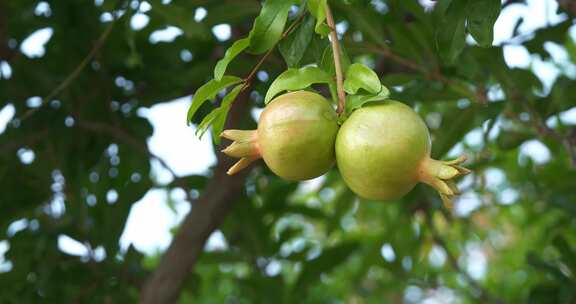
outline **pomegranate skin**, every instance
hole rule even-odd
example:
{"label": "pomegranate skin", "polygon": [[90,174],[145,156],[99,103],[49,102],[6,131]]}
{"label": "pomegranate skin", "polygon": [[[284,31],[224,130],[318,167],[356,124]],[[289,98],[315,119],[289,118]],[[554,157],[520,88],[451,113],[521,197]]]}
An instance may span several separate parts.
{"label": "pomegranate skin", "polygon": [[288,180],[304,180],[317,177],[328,171],[333,165],[335,161],[335,141],[338,130],[337,115],[329,102],[319,94],[306,91],[296,91],[278,96],[268,104],[260,116],[257,130],[246,131],[240,130],[225,130],[221,136],[235,141],[222,152],[230,156],[241,158],[227,173],[231,175],[241,170],[257,159],[262,158],[268,167],[277,175]]}
{"label": "pomegranate skin", "polygon": [[336,140],[336,156],[339,169],[344,180],[353,192],[364,198],[372,200],[395,200],[401,197],[411,190],[420,179],[420,165],[422,161],[429,158],[431,146],[429,132],[423,120],[408,105],[392,100],[388,100],[383,102],[373,103],[354,111],[341,127]]}
{"label": "pomegranate skin", "polygon": [[260,116],[258,127],[258,138],[262,157],[269,168],[276,174],[288,180],[304,180],[317,177],[325,173],[333,166],[335,159],[334,145],[338,129],[337,114],[326,99],[317,93],[305,91],[296,91],[279,96],[268,105]]}

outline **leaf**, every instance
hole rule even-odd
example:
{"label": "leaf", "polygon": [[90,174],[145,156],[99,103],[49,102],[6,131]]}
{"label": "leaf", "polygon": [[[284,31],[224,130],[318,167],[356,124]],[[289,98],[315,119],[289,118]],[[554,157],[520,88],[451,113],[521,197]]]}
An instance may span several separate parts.
{"label": "leaf", "polygon": [[363,89],[370,93],[374,94],[378,94],[381,90],[382,86],[380,82],[379,78],[375,72],[366,66],[362,64],[358,63],[354,63],[347,69],[346,73],[346,77],[344,83],[344,90],[349,94],[355,94],[360,90],[358,89]]}
{"label": "leaf", "polygon": [[[441,20],[435,34],[436,38],[436,47],[441,59],[450,64],[454,62],[464,48],[466,35],[465,27],[466,21],[466,11],[468,0],[459,0],[457,1],[452,1],[448,6],[443,15],[439,17]],[[437,4],[442,4],[442,1]]]}
{"label": "leaf", "polygon": [[278,49],[289,67],[297,67],[310,45],[314,31],[314,20],[311,16],[306,16],[303,22],[279,44]]}
{"label": "leaf", "polygon": [[250,38],[244,38],[238,40],[233,43],[231,47],[229,47],[225,53],[224,57],[218,61],[214,69],[214,79],[218,81],[222,79],[223,75],[224,75],[228,65],[238,54],[247,48],[250,44]]}
{"label": "leaf", "polygon": [[190,124],[194,115],[196,112],[204,102],[215,97],[218,92],[227,87],[231,85],[236,84],[242,81],[239,77],[231,76],[225,76],[220,80],[211,80],[205,84],[200,87],[195,93],[193,97],[192,103],[189,109],[187,116],[187,123]]}
{"label": "leaf", "polygon": [[332,87],[335,87],[334,81],[328,73],[317,67],[310,66],[297,69],[292,68],[287,70],[278,76],[271,85],[266,95],[265,100],[266,104],[279,93],[285,91],[300,90],[308,87],[313,84],[320,83],[325,83]]}
{"label": "leaf", "polygon": [[267,0],[263,6],[259,16],[255,20],[253,27],[249,34],[250,44],[249,50],[253,53],[258,54],[265,52],[274,46],[280,39],[286,23],[290,7],[297,1],[294,0]]}
{"label": "leaf", "polygon": [[325,9],[327,4],[327,0],[308,0],[308,9],[312,15],[316,20],[315,32],[325,37],[330,32],[330,28],[328,26],[324,21],[326,20],[326,16]]}
{"label": "leaf", "polygon": [[474,0],[469,3],[467,17],[467,26],[468,30],[481,47],[491,47],[493,39],[494,24],[499,15],[501,7],[501,0]]}
{"label": "leaf", "polygon": [[381,85],[380,93],[376,94],[366,94],[352,95],[348,95],[348,98],[346,102],[345,111],[346,115],[348,116],[355,110],[361,107],[365,104],[369,102],[386,100],[389,96],[389,90],[385,86]]}
{"label": "leaf", "polygon": [[215,144],[220,144],[220,133],[222,132],[232,103],[237,97],[242,90],[243,84],[237,86],[228,93],[224,98],[220,107],[220,111],[218,117],[214,121],[212,126],[212,130],[213,140]]}
{"label": "leaf", "polygon": [[195,133],[200,138],[204,135],[208,128],[212,125],[212,131],[213,139],[216,144],[220,144],[220,138],[219,134],[222,132],[231,104],[236,98],[244,85],[240,84],[235,87],[224,97],[220,106],[208,114],[202,121],[199,125]]}
{"label": "leaf", "polygon": [[207,115],[204,118],[198,126],[195,132],[195,135],[200,138],[202,138],[202,137],[207,130],[208,128],[217,117],[220,113],[220,108],[217,108],[213,110]]}
{"label": "leaf", "polygon": [[[328,72],[330,75],[334,76],[336,75],[333,55],[333,51],[331,45],[326,45],[323,51],[320,61],[319,67],[324,70]],[[341,45],[340,51],[340,55],[342,70],[344,71],[348,70],[348,69],[351,64],[350,59],[347,53],[344,45]]]}

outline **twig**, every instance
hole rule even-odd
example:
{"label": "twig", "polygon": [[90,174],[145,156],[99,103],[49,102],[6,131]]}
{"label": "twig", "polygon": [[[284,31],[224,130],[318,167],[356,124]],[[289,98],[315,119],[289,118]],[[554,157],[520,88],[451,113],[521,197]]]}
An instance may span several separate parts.
{"label": "twig", "polygon": [[304,20],[305,14],[303,13],[283,32],[280,38],[262,57],[250,72],[243,80],[244,84],[241,90],[242,91],[246,90],[250,86],[253,79],[260,68],[273,52],[280,41],[281,41],[286,37]]}
{"label": "twig", "polygon": [[113,13],[114,18],[106,28],[100,36],[88,54],[72,72],[50,93],[46,97],[42,99],[40,106],[30,109],[23,114],[19,119],[21,121],[25,120],[40,109],[44,105],[52,99],[59,95],[62,91],[68,87],[77,78],[87,65],[90,62],[103,46],[117,21],[127,14],[126,12],[121,16],[116,16],[114,10]]}
{"label": "twig", "polygon": [[340,114],[344,111],[346,99],[345,93],[343,87],[343,74],[340,55],[340,47],[333,16],[328,3],[326,3],[325,11],[327,24],[330,29],[330,40],[332,48],[333,58],[335,67],[338,102],[336,113]]}
{"label": "twig", "polygon": [[446,241],[441,237],[437,230],[435,226],[431,215],[431,211],[427,208],[425,211],[426,217],[426,221],[432,235],[434,242],[444,250],[450,264],[453,269],[457,272],[467,281],[469,285],[477,291],[482,299],[483,299],[487,302],[499,304],[505,303],[502,300],[494,296],[483,287],[475,280],[465,271],[459,266],[458,260],[454,254],[450,250],[448,246]]}

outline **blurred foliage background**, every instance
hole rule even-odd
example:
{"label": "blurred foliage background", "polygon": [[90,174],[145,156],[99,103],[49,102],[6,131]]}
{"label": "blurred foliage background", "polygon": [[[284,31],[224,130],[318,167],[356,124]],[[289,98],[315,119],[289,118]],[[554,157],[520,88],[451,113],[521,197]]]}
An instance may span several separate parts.
{"label": "blurred foliage background", "polygon": [[[165,165],[146,145],[154,129],[138,110],[188,95],[212,77],[213,66],[233,41],[247,34],[261,7],[258,0],[126,1],[5,0],[0,2],[0,110],[14,112],[0,136],[0,240],[4,248],[0,274],[0,303],[115,303],[150,302],[140,290],[147,284],[157,291],[168,290],[152,277],[178,269],[184,274],[170,292],[181,303],[576,303],[576,118],[576,49],[575,6],[572,1],[504,0],[501,4],[483,0],[404,1],[400,0],[330,0],[347,57],[375,68],[395,98],[415,107],[431,128],[435,158],[445,158],[464,151],[470,158],[467,166],[475,171],[459,183],[464,191],[452,210],[444,207],[431,189],[420,185],[401,201],[383,203],[360,200],[345,187],[336,168],[321,178],[302,183],[284,182],[259,164],[247,175],[229,179],[220,172],[228,161],[218,153],[218,162],[202,175],[176,176],[169,184],[159,181],[151,168],[151,159]],[[185,255],[152,255],[118,245],[132,206],[151,189],[184,189],[192,207],[181,229],[198,229],[198,243],[176,236],[170,249]],[[283,58],[294,43],[305,50],[297,65],[321,61],[328,43],[311,34],[313,19],[302,22],[298,35],[280,42],[282,52],[274,51],[246,96],[237,101],[236,125],[252,129],[256,123],[250,112],[263,107],[262,97],[273,78],[286,68]],[[40,30],[52,33],[40,54],[32,55],[23,52],[24,40]],[[229,67],[229,74],[245,76],[261,57],[244,54]],[[80,242],[89,250],[85,256],[71,255],[57,245],[62,234]],[[492,43],[492,27],[498,16],[515,21],[496,28],[510,33],[509,38]],[[217,227],[224,240],[220,247],[204,249],[204,242]],[[513,15],[545,2],[545,14],[513,19]],[[158,39],[158,33],[169,28],[181,34],[169,39]],[[535,30],[525,31],[532,18],[547,19]],[[218,37],[214,28],[230,28],[229,37]],[[204,114],[218,105],[217,100],[202,107]],[[185,112],[171,119],[185,122]],[[186,253],[203,253],[191,261]],[[288,20],[297,15],[295,6]]]}

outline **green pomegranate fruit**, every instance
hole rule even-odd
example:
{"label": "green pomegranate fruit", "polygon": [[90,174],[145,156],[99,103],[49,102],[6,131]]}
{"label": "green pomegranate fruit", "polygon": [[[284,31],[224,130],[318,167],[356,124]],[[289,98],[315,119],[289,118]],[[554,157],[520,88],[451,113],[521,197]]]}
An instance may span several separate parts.
{"label": "green pomegranate fruit", "polygon": [[306,91],[295,91],[277,97],[266,106],[259,119],[257,130],[246,131],[242,130],[225,130],[221,136],[234,141],[231,145],[222,151],[229,156],[241,158],[236,164],[229,169],[228,174],[232,175],[243,169],[256,159],[262,158],[269,168],[277,175],[288,180],[305,180],[320,176],[329,170],[334,163],[335,157],[334,145],[338,130],[337,115],[328,101],[319,94]]}
{"label": "green pomegranate fruit", "polygon": [[436,160],[430,158],[431,145],[429,132],[423,120],[409,106],[396,101],[388,100],[383,102],[373,103],[354,111],[341,127],[336,140],[336,156],[339,169],[344,180],[353,192],[364,198],[375,200],[394,200],[400,198],[408,192],[420,181],[430,185],[436,189],[445,203],[450,204],[451,198],[459,192],[452,179],[466,174],[470,171],[458,165],[467,160],[464,156],[452,161],[445,162]]}

